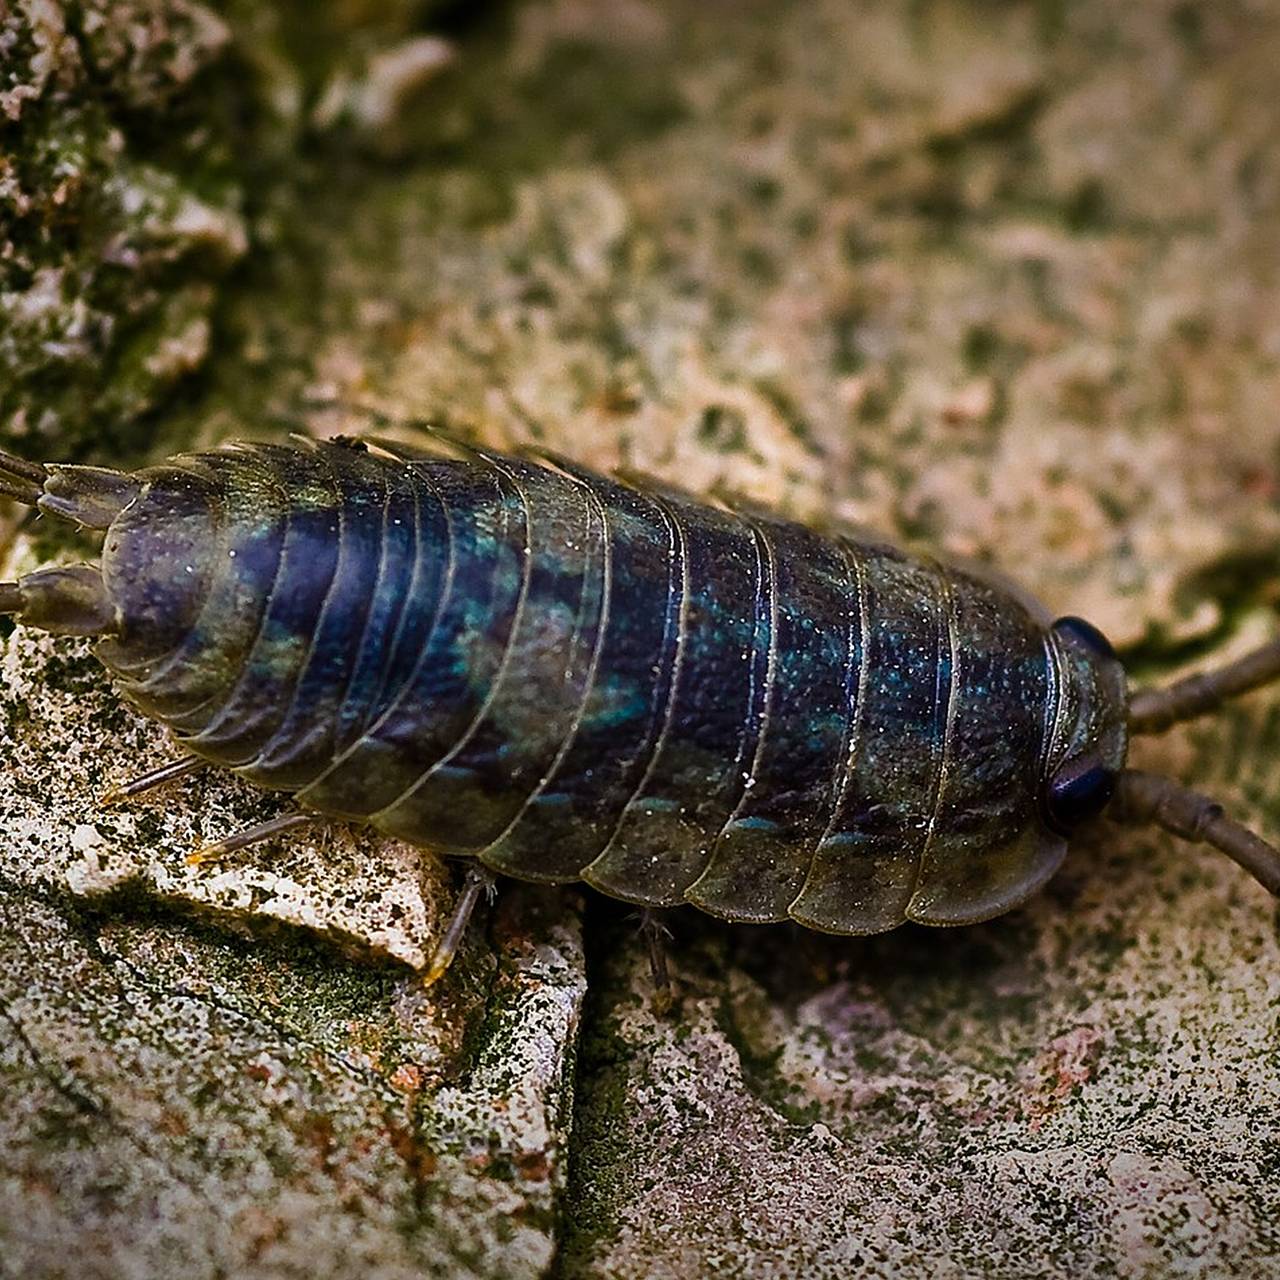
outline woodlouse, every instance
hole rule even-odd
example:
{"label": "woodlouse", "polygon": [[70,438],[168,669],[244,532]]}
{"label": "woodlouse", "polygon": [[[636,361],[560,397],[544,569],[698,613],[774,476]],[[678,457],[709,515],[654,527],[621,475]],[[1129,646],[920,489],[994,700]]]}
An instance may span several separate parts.
{"label": "woodlouse", "polygon": [[[304,811],[356,821],[508,876],[555,883],[582,879],[608,895],[655,908],[687,902],[730,921],[785,921],[839,934],[875,933],[905,921],[954,926],[992,918],[1031,896],[1061,864],[1070,832],[1105,809],[1216,845],[1280,894],[1280,854],[1193,791],[1125,767],[1129,732],[1155,731],[1280,675],[1280,643],[1219,671],[1130,699],[1123,670],[1105,638],[1080,619],[1047,620],[1013,588],[977,570],[909,554],[869,534],[821,533],[767,514],[699,503],[679,493],[606,478],[545,454],[509,456],[455,443],[424,450],[375,440],[228,445],[128,474],[99,468],[34,464],[0,454],[0,493],[105,533],[101,563],[44,570],[0,587],[0,611],[47,631],[90,635],[121,692],[192,754],[120,789],[132,795],[212,761],[264,788],[293,792]],[[447,966],[482,882],[472,875],[431,973]],[[208,847],[203,857],[246,846],[310,817],[294,814]]]}

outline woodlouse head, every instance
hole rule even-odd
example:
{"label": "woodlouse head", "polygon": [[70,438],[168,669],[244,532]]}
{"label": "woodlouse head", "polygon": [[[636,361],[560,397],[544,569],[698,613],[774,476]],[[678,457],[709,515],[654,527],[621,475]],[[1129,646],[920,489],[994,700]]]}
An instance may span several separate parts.
{"label": "woodlouse head", "polygon": [[1102,812],[1112,798],[1128,752],[1127,681],[1123,667],[1107,639],[1089,623],[1074,617],[1063,617],[1053,624],[1048,637],[1050,660],[1054,676],[1053,721],[1049,728],[1042,777],[1042,804],[1048,824],[1065,835]]}

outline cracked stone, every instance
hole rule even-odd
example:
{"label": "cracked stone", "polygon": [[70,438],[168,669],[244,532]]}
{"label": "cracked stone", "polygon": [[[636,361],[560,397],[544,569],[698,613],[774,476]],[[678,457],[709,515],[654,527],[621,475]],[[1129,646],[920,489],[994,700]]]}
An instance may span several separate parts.
{"label": "cracked stone", "polygon": [[[556,1248],[554,1226],[563,1189],[577,1027],[586,982],[573,900],[519,890],[476,921],[455,969],[428,994],[416,982],[453,898],[449,873],[408,846],[336,825],[248,853],[214,874],[183,866],[195,844],[277,813],[281,803],[213,770],[119,809],[95,809],[95,794],[171,753],[160,730],[121,705],[85,644],[16,630],[0,644],[0,1075],[6,1106],[0,1125],[0,1274],[57,1275],[58,1258],[74,1258],[83,1275],[264,1274],[532,1277],[544,1275]],[[7,570],[31,566],[29,544],[19,538]]]}

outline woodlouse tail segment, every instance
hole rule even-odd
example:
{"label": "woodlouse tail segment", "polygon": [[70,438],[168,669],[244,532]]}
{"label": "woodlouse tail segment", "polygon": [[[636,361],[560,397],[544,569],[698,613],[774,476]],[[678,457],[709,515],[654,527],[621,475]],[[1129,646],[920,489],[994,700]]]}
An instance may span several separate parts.
{"label": "woodlouse tail segment", "polygon": [[1280,639],[1256,649],[1234,661],[1214,670],[1194,674],[1162,688],[1140,690],[1131,697],[1129,708],[1129,731],[1134,734],[1157,734],[1176,724],[1214,711],[1226,700],[1242,695],[1280,679]]}
{"label": "woodlouse tail segment", "polygon": [[105,468],[74,465],[48,465],[30,462],[0,451],[0,494],[37,508],[44,513],[76,523],[87,528],[104,530],[142,490],[140,482],[129,474]]}
{"label": "woodlouse tail segment", "polygon": [[141,483],[129,474],[104,468],[85,466],[52,466],[37,505],[41,511],[95,530],[106,530],[115,519],[141,493]]}
{"label": "woodlouse tail segment", "polygon": [[1225,854],[1246,870],[1273,895],[1280,896],[1280,851],[1244,826],[1227,817],[1218,803],[1168,778],[1133,769],[1123,769],[1120,774],[1116,795],[1109,809],[1110,816],[1121,822],[1155,825],[1193,843],[1205,843]]}
{"label": "woodlouse tail segment", "polygon": [[99,569],[90,565],[74,565],[41,570],[13,582],[0,582],[0,614],[13,614],[25,625],[57,634],[104,637],[117,633],[119,623],[116,608],[110,601]]}
{"label": "woodlouse tail segment", "polygon": [[30,506],[36,505],[43,491],[43,487],[48,477],[48,470],[42,464],[34,463],[0,451],[0,494]]}

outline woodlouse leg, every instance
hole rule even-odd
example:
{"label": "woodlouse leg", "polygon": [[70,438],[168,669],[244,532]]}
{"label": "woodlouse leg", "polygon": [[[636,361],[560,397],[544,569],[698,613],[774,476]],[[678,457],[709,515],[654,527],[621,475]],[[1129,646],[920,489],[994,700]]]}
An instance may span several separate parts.
{"label": "woodlouse leg", "polygon": [[639,914],[641,934],[645,942],[655,991],[654,998],[654,1008],[660,1014],[668,1012],[674,1004],[674,995],[667,960],[665,943],[672,935],[652,909],[643,908]]}
{"label": "woodlouse leg", "polygon": [[1197,717],[1217,709],[1226,700],[1246,693],[1280,678],[1280,640],[1265,645],[1218,669],[1194,674],[1163,688],[1138,690],[1131,698],[1129,712],[1129,729],[1134,734],[1157,734],[1177,723]]}
{"label": "woodlouse leg", "polygon": [[492,873],[479,864],[473,864],[468,867],[465,880],[444,934],[437,945],[422,979],[423,987],[431,987],[446,973],[455,958],[474,910],[482,894],[491,899],[496,890],[496,880]]}
{"label": "woodlouse leg", "polygon": [[1205,843],[1225,854],[1245,869],[1273,895],[1280,896],[1280,851],[1240,824],[1225,816],[1221,806],[1210,798],[1184,787],[1172,779],[1126,768],[1120,774],[1117,793],[1108,812],[1116,821],[1153,824],[1193,843]]}
{"label": "woodlouse leg", "polygon": [[297,813],[282,815],[218,841],[202,846],[186,857],[187,865],[198,866],[234,852],[261,843],[275,836],[300,827],[313,824],[321,819],[316,815]]}
{"label": "woodlouse leg", "polygon": [[152,790],[172,781],[189,776],[206,767],[207,762],[194,755],[179,758],[110,788],[98,798],[99,807],[109,807]]}

